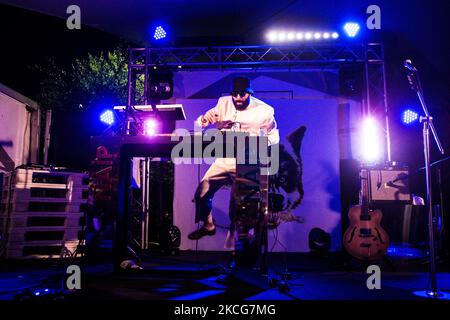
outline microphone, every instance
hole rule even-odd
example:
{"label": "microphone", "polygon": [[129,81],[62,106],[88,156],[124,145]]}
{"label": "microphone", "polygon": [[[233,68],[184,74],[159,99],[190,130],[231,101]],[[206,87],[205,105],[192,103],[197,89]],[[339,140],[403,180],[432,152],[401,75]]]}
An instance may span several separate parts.
{"label": "microphone", "polygon": [[417,70],[412,63],[413,62],[409,59],[405,59],[407,60],[404,60],[403,65],[405,68],[412,72],[417,72]]}

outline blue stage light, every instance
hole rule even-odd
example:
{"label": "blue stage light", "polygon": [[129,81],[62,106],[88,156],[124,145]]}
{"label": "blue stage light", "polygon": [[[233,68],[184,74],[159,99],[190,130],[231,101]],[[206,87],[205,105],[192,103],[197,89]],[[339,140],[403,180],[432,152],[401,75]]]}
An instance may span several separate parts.
{"label": "blue stage light", "polygon": [[163,27],[161,26],[157,26],[154,33],[154,38],[155,40],[159,40],[165,38],[167,34]]}
{"label": "blue stage light", "polygon": [[110,125],[112,125],[114,122],[114,115],[113,111],[109,110],[105,110],[100,116],[100,120],[104,123]]}
{"label": "blue stage light", "polygon": [[356,36],[358,33],[360,29],[360,27],[358,23],[352,22],[348,22],[346,23],[345,23],[343,28],[348,37],[352,38]]}
{"label": "blue stage light", "polygon": [[431,295],[430,291],[414,291],[413,294],[420,297],[425,298],[429,298],[435,300],[450,300],[450,293],[446,292],[439,291],[437,296],[433,295]]}
{"label": "blue stage light", "polygon": [[408,109],[403,112],[402,120],[404,124],[409,124],[415,122],[418,118],[418,113],[412,110]]}

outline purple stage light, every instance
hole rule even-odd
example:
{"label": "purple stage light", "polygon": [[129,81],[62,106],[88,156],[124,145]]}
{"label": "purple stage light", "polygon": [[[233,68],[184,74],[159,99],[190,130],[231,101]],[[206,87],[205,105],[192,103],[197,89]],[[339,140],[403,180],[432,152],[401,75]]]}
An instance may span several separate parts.
{"label": "purple stage light", "polygon": [[362,120],[360,132],[361,146],[361,155],[364,161],[368,163],[374,163],[381,159],[382,155],[382,147],[381,143],[382,139],[379,125],[375,119],[369,117]]}
{"label": "purple stage light", "polygon": [[158,127],[158,122],[154,119],[148,119],[144,121],[144,134],[148,136],[152,136],[156,135]]}

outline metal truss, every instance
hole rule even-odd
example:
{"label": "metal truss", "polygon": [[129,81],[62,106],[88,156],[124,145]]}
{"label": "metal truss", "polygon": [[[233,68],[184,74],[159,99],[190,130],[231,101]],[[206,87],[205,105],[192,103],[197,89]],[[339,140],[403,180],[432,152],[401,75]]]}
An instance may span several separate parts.
{"label": "metal truss", "polygon": [[[331,43],[307,43],[295,46],[286,45],[280,46],[245,46],[211,47],[159,48],[130,48],[129,52],[128,73],[128,102],[127,109],[135,105],[144,105],[149,104],[149,78],[153,72],[159,68],[170,68],[173,72],[186,70],[193,71],[220,70],[261,70],[273,68],[291,69],[299,69],[309,67],[332,67],[339,68],[344,65],[353,64],[361,64],[364,80],[364,92],[362,100],[362,113],[364,117],[370,115],[378,119],[384,131],[386,152],[384,160],[391,161],[389,124],[384,57],[384,51],[382,43],[370,43],[366,44],[342,42],[335,42]],[[142,233],[133,238],[134,244],[142,243]],[[146,209],[136,210],[136,217]],[[139,226],[138,220],[135,226]]]}
{"label": "metal truss", "polygon": [[384,58],[384,51],[382,43],[370,43],[366,44],[343,42],[332,42],[297,45],[269,46],[265,45],[257,46],[198,47],[168,48],[131,48],[129,52],[128,79],[128,105],[148,104],[148,80],[151,72],[163,66],[169,68],[173,71],[189,70],[193,71],[210,70],[258,70],[270,68],[292,68],[333,66],[338,68],[342,65],[351,63],[364,65],[364,82],[363,115],[371,115],[379,119],[385,133],[386,151],[385,160],[391,161],[390,139]]}
{"label": "metal truss", "polygon": [[365,46],[361,45],[318,44],[314,45],[292,46],[251,46],[229,47],[198,47],[176,48],[143,48],[131,49],[131,68],[142,67],[146,64],[151,67],[161,65],[185,68],[218,68],[238,67],[236,68],[250,67],[285,66],[288,64],[294,65],[303,64],[323,64],[350,61],[356,61],[363,62],[365,59]]}
{"label": "metal truss", "polygon": [[321,44],[297,46],[251,46],[229,47],[196,47],[174,48],[131,48],[129,54],[129,101],[130,105],[147,102],[148,82],[149,73],[162,66],[168,67],[174,70],[207,70],[242,69],[285,68],[292,68],[310,66],[322,66],[345,63],[366,63],[366,46],[359,44],[334,44]]}
{"label": "metal truss", "polygon": [[385,147],[386,153],[385,160],[391,162],[391,151],[388,106],[386,87],[386,81],[384,57],[384,47],[380,44],[368,44],[366,48],[365,74],[366,104],[366,115],[370,115],[380,120],[380,124],[384,130],[385,140]]}

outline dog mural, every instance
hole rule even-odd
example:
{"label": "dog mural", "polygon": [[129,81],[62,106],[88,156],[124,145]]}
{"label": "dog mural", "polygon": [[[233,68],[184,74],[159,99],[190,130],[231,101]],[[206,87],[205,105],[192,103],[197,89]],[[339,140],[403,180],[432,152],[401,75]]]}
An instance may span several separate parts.
{"label": "dog mural", "polygon": [[295,216],[291,213],[301,204],[304,196],[304,192],[302,179],[303,171],[303,165],[300,153],[302,143],[306,130],[306,126],[301,126],[286,137],[290,146],[280,145],[280,151],[279,158],[280,164],[278,173],[270,177],[269,188],[269,228],[276,228],[282,221],[287,222],[295,221],[301,223],[305,222],[303,217]]}

